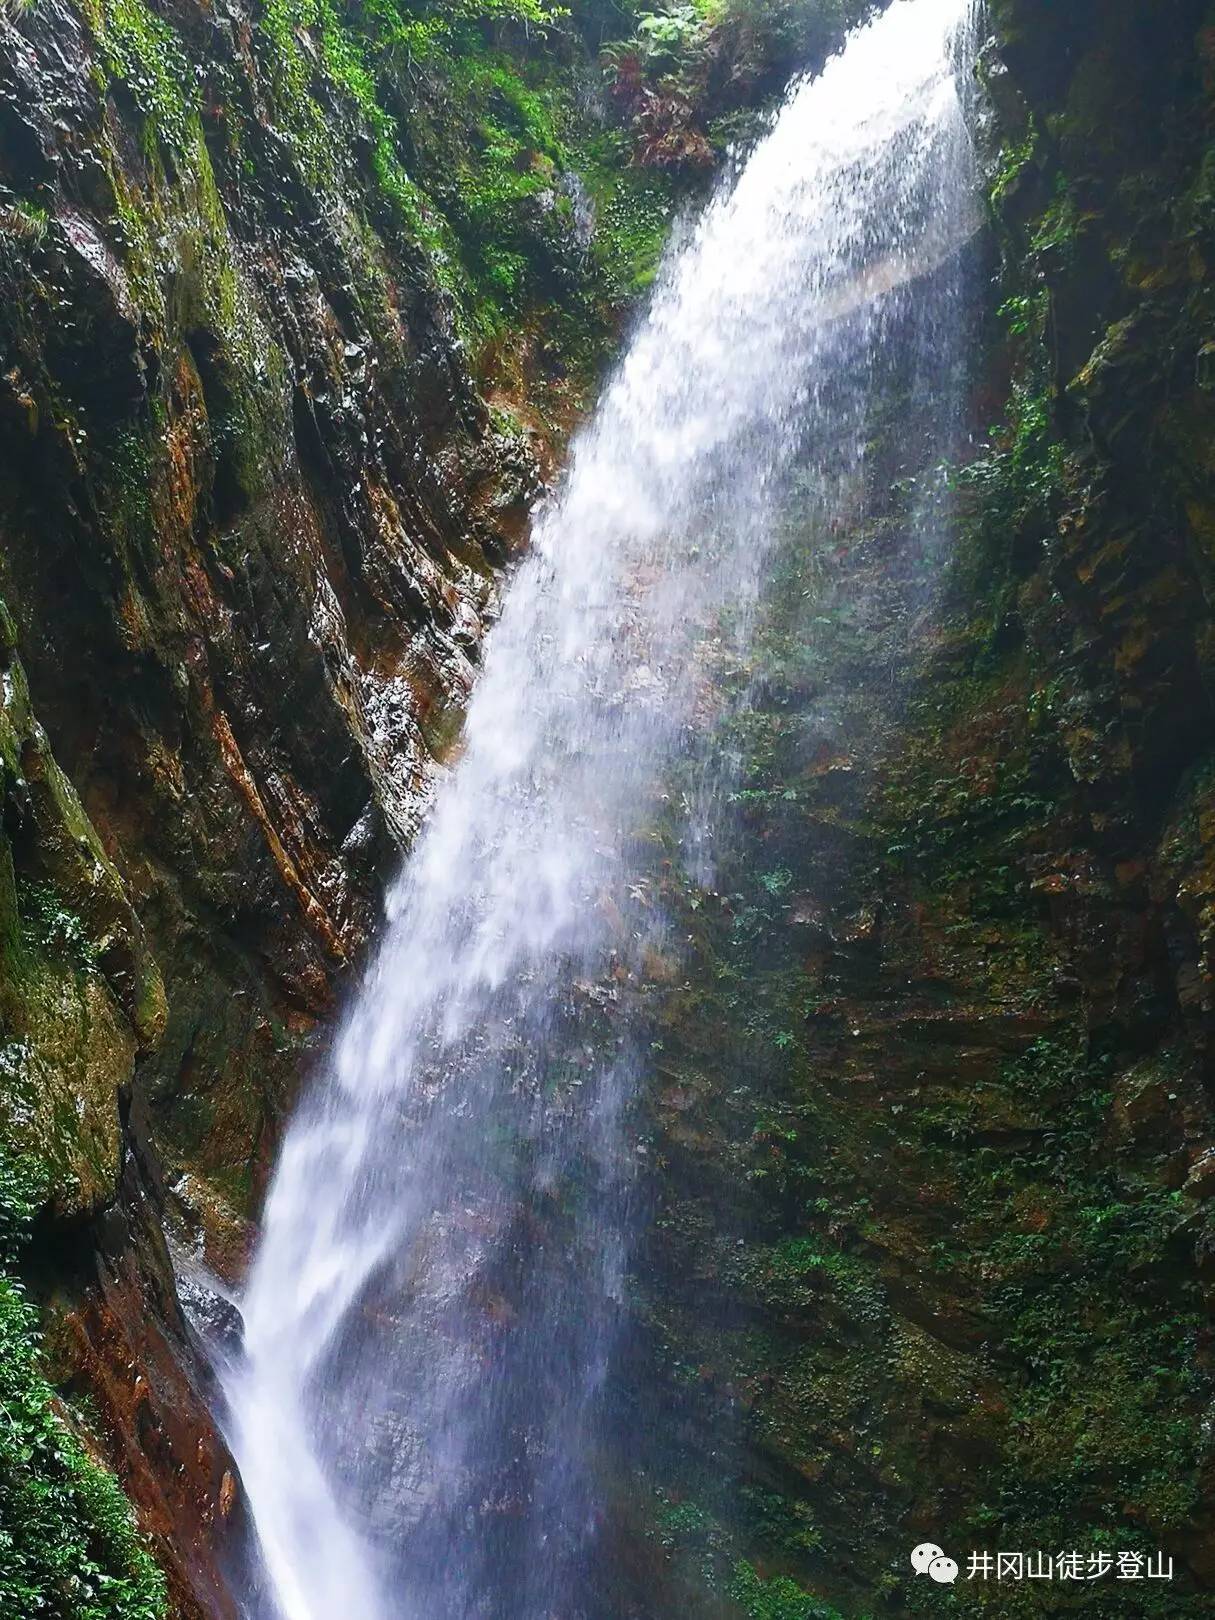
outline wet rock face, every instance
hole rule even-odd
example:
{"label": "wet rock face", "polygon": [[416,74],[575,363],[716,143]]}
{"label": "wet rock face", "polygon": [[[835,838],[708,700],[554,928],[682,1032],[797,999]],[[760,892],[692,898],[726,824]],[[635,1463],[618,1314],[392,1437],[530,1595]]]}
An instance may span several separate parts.
{"label": "wet rock face", "polygon": [[1101,981],[1101,1011],[1139,1042],[1181,1023],[1208,1065],[1212,993],[1207,834],[1212,706],[1210,454],[1215,408],[1203,361],[1210,328],[1212,227],[1207,148],[1213,112],[1210,7],[1180,0],[1160,9],[1127,4],[1101,9],[1099,41],[1086,27],[1096,13],[1048,18],[1032,5],[997,8],[1005,39],[1000,142],[994,153],[998,217],[1025,309],[1010,342],[1015,382],[1047,404],[1054,457],[1044,482],[1045,507],[1016,539],[1009,629],[1023,628],[1038,667],[1053,674],[1052,712],[1089,829],[1096,870],[1056,876],[1057,906],[1095,926],[1094,880],[1101,880],[1122,945],[1101,965],[1090,947],[1086,972]]}
{"label": "wet rock face", "polygon": [[100,1210],[112,1196],[123,1152],[117,1100],[139,1050],[148,1050],[163,1034],[166,1012],[161,977],[123,885],[31,709],[27,678],[12,645],[16,629],[5,615],[1,629],[8,634],[0,694],[0,767],[3,773],[3,835],[0,839],[0,1003],[3,1020],[2,1138],[10,1150],[37,1157],[43,1168],[46,1201],[60,1217],[74,1217]]}
{"label": "wet rock face", "polygon": [[[806,530],[799,614],[768,607],[770,674],[745,737],[748,776],[739,840],[714,896],[669,897],[694,950],[685,990],[669,998],[653,1114],[656,1207],[635,1388],[657,1368],[667,1381],[660,1417],[623,1406],[637,1430],[662,1437],[645,1456],[653,1536],[700,1604],[704,1570],[750,1614],[793,1612],[814,1592],[850,1614],[935,1612],[942,1595],[912,1576],[907,1553],[925,1539],[950,1549],[1124,1545],[1173,1555],[1176,1581],[1153,1598],[1094,1586],[1069,1593],[1068,1608],[1095,1616],[1207,1613],[1212,1582],[1211,1142],[1211,479],[1212,13],[1206,4],[1059,6],[1010,0],[990,7],[985,148],[991,227],[971,390],[973,441],[952,471],[953,537],[933,601],[907,590],[908,512],[898,493],[932,476],[916,459],[914,409],[874,426],[867,520],[842,537]],[[1030,1613],[1025,1593],[960,1582],[961,1613]]]}
{"label": "wet rock face", "polygon": [[79,1229],[59,1226],[43,1233],[30,1279],[42,1298],[46,1363],[68,1399],[85,1398],[95,1432],[167,1574],[172,1613],[186,1620],[238,1620],[248,1583],[245,1555],[249,1531],[235,1465],[213,1419],[220,1400],[208,1358],[181,1311],[178,1282],[162,1233],[168,1216],[155,1165],[141,1132],[124,1117],[127,1149],[116,1197],[83,1238]]}
{"label": "wet rock face", "polygon": [[[493,428],[417,230],[377,178],[365,117],[320,73],[301,83],[243,4],[46,3],[0,11],[0,590],[2,598],[0,996],[6,1149],[44,1158],[52,1173],[31,1274],[57,1328],[58,1369],[97,1401],[114,1462],[167,1560],[182,1613],[229,1614],[224,1567],[239,1509],[229,1458],[206,1413],[204,1361],[178,1309],[160,1224],[172,1224],[217,1273],[239,1275],[248,1245],[248,1217],[318,1023],[333,1014],[336,985],[364,948],[387,879],[414,831],[474,672],[500,566],[517,540],[536,477],[529,457]],[[298,60],[315,61],[319,42],[301,31]],[[147,1125],[136,1157],[127,1106]]]}
{"label": "wet rock face", "polygon": [[269,45],[239,6],[75,9],[64,2],[0,23],[0,431],[3,588],[41,721],[146,929],[168,987],[168,1032],[141,1069],[156,1135],[172,1163],[203,1170],[243,1213],[264,1127],[289,1095],[309,1029],[331,1007],[331,984],[365,941],[385,875],[415,827],[434,765],[470,681],[494,589],[490,570],[515,538],[531,471],[489,427],[423,249],[384,213],[356,124],[334,107],[322,156],[297,127]]}

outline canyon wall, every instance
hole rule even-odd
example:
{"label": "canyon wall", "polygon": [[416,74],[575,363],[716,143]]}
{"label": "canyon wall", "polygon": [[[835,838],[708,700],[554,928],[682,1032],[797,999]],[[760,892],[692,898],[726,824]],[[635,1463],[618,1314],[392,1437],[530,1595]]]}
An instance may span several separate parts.
{"label": "canyon wall", "polygon": [[181,1612],[231,1613],[218,1554],[238,1492],[207,1410],[206,1371],[180,1314],[164,1234],[221,1276],[238,1277],[276,1129],[376,918],[382,887],[414,829],[473,675],[501,564],[517,541],[538,471],[521,431],[483,403],[412,185],[388,160],[379,105],[360,101],[353,44],[344,77],[324,60],[348,41],[328,12],[272,8],[257,21],[241,6],[48,3],[0,17],[0,589],[3,600],[3,830],[0,884],[5,1145],[31,1172],[39,1218],[25,1271],[42,1311],[49,1372],[92,1401],[96,1436],[158,1541]]}
{"label": "canyon wall", "polygon": [[[974,249],[969,438],[944,469],[925,460],[913,377],[875,425],[862,521],[829,534],[807,528],[769,607],[765,683],[742,742],[749,762],[740,837],[713,895],[671,893],[704,969],[668,1000],[651,1150],[657,1157],[648,1354],[666,1373],[666,1443],[649,1448],[650,1512],[664,1559],[704,1606],[705,1583],[753,1615],[984,1614],[1200,1615],[1214,1583],[1211,1256],[1215,1155],[1211,1045],[1212,493],[1213,16],[1204,4],[1051,4],[1004,0],[987,8],[982,141],[989,230]],[[966,1581],[971,1550],[1172,1555],[1172,1583]],[[951,1594],[911,1572],[911,1548],[941,1543],[964,1568]],[[945,546],[925,556],[924,499],[929,490],[953,526]]]}

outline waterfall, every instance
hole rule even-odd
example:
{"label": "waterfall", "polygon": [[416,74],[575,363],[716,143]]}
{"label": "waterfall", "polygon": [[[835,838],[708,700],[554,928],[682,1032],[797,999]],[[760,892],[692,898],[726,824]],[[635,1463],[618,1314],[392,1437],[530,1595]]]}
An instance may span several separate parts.
{"label": "waterfall", "polygon": [[969,0],[896,0],[812,81],[796,83],[767,136],[721,188],[670,263],[556,495],[535,517],[533,545],[511,581],[467,717],[463,746],[389,900],[384,938],[323,1071],[303,1099],[283,1146],[244,1303],[244,1351],[225,1376],[233,1445],[248,1493],[269,1588],[265,1613],[287,1620],[540,1620],[593,1615],[604,1546],[598,1459],[603,1442],[603,1394],[628,1325],[629,1250],[643,1212],[633,1109],[649,1075],[643,986],[651,961],[679,957],[648,880],[656,822],[675,823],[690,881],[711,883],[713,834],[732,765],[705,743],[720,704],[713,671],[743,661],[790,477],[814,477],[822,505],[863,458],[865,405],[885,338],[977,223],[965,114]]}

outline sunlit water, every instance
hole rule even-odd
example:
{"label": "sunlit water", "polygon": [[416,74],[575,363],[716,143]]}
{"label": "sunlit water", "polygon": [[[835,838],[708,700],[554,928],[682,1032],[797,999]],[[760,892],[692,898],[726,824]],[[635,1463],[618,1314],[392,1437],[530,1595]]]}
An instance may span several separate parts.
{"label": "sunlit water", "polygon": [[[821,506],[863,460],[865,413],[883,344],[974,224],[972,159],[959,87],[967,84],[968,0],[898,0],[813,81],[796,86],[767,138],[711,204],[673,261],[552,502],[536,516],[533,547],[512,581],[468,715],[463,751],[390,898],[383,942],[328,1062],[288,1130],[244,1304],[244,1356],[226,1374],[232,1441],[252,1506],[273,1612],[289,1620],[543,1620],[609,1614],[599,1476],[603,1391],[627,1325],[627,1272],[640,1210],[631,1108],[648,1076],[636,987],[651,960],[678,952],[648,891],[646,844],[658,819],[671,826],[693,881],[710,882],[715,818],[732,766],[706,746],[714,667],[743,660],[790,475],[813,476]],[[688,789],[671,802],[674,764]]]}

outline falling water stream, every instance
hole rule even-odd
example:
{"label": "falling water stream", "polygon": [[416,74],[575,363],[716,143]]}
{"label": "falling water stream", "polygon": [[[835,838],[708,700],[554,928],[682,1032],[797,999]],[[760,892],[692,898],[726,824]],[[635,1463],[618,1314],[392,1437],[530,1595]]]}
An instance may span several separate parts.
{"label": "falling water stream", "polygon": [[610,1615],[597,1461],[604,1441],[604,1394],[627,1324],[629,1257],[643,1209],[632,1108],[646,1085],[648,1048],[635,992],[649,954],[677,951],[645,878],[655,820],[672,823],[691,881],[711,882],[716,815],[730,787],[731,759],[711,746],[715,667],[743,665],[790,477],[813,478],[820,506],[863,457],[866,409],[883,345],[974,226],[974,184],[964,108],[970,0],[897,0],[813,80],[796,84],[767,136],[711,203],[660,279],[650,309],[573,454],[560,491],[535,518],[533,546],[511,582],[468,714],[463,748],[390,899],[384,939],[332,1053],[286,1135],[245,1300],[243,1355],[226,1375],[232,1442],[251,1502],[267,1583],[266,1613],[288,1620],[539,1620]]}

